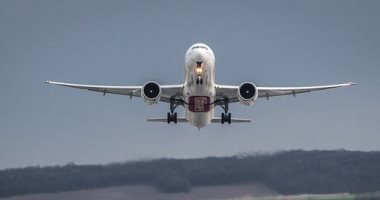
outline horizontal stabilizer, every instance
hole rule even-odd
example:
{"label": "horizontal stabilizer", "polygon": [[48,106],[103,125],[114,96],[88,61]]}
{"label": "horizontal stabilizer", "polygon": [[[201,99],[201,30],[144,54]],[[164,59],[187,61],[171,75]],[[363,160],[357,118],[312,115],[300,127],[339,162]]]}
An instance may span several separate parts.
{"label": "horizontal stabilizer", "polygon": [[[149,122],[166,122],[167,124],[167,118],[150,118],[146,120]],[[177,120],[178,124],[179,123],[189,122],[183,117],[178,117]]]}
{"label": "horizontal stabilizer", "polygon": [[[235,118],[231,118],[231,123],[249,123],[252,121],[249,119]],[[211,121],[211,123],[221,123],[221,118],[213,118]]]}
{"label": "horizontal stabilizer", "polygon": [[[249,119],[235,118],[231,118],[231,123],[249,123],[252,121]],[[167,118],[150,118],[146,120],[149,122],[166,122],[167,124]],[[189,122],[183,117],[179,117],[178,119],[177,117],[177,121],[178,123],[182,123]],[[213,118],[211,121],[211,123],[221,123],[221,118]]]}

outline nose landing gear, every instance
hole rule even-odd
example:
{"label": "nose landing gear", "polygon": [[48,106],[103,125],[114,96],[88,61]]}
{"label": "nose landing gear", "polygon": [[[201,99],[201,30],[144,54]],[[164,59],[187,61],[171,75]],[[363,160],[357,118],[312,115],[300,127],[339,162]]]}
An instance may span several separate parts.
{"label": "nose landing gear", "polygon": [[203,82],[203,80],[200,75],[196,80],[196,84],[198,85],[201,84],[202,86]]}

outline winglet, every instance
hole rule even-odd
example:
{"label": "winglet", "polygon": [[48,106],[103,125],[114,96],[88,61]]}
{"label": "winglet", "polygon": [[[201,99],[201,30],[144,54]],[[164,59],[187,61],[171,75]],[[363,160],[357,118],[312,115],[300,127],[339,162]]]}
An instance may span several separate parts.
{"label": "winglet", "polygon": [[357,83],[353,82],[349,82],[346,84],[353,85],[357,85]]}
{"label": "winglet", "polygon": [[50,83],[50,80],[46,80],[48,81],[44,81],[44,83]]}

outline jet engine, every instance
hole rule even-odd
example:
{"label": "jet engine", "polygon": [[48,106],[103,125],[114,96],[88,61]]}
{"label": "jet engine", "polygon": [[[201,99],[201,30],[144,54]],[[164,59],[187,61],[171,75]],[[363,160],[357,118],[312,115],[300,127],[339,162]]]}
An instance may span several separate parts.
{"label": "jet engine", "polygon": [[238,98],[241,103],[245,105],[253,105],[256,100],[258,96],[258,91],[256,85],[250,82],[245,82],[241,84],[238,89]]}
{"label": "jet engine", "polygon": [[161,88],[159,84],[153,81],[149,81],[144,84],[141,91],[141,95],[144,99],[145,103],[146,103],[149,105],[155,104],[159,102],[162,92]]}

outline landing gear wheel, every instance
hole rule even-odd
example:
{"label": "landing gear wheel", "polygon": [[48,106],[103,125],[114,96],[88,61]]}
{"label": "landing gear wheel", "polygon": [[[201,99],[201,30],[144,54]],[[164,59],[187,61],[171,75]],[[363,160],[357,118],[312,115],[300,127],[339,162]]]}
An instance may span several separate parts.
{"label": "landing gear wheel", "polygon": [[196,83],[197,85],[200,84],[202,85],[203,83],[203,79],[199,78],[196,80]]}
{"label": "landing gear wheel", "polygon": [[173,121],[176,125],[177,123],[177,113],[175,111],[173,118]]}
{"label": "landing gear wheel", "polygon": [[177,113],[176,112],[174,113],[169,113],[168,111],[167,116],[167,123],[170,124],[170,122],[175,122],[173,123],[177,124]]}
{"label": "landing gear wheel", "polygon": [[167,116],[167,123],[170,124],[171,120],[171,115],[168,111]]}
{"label": "landing gear wheel", "polygon": [[222,113],[221,116],[221,124],[224,124],[226,122],[229,124],[231,124],[231,113]]}

